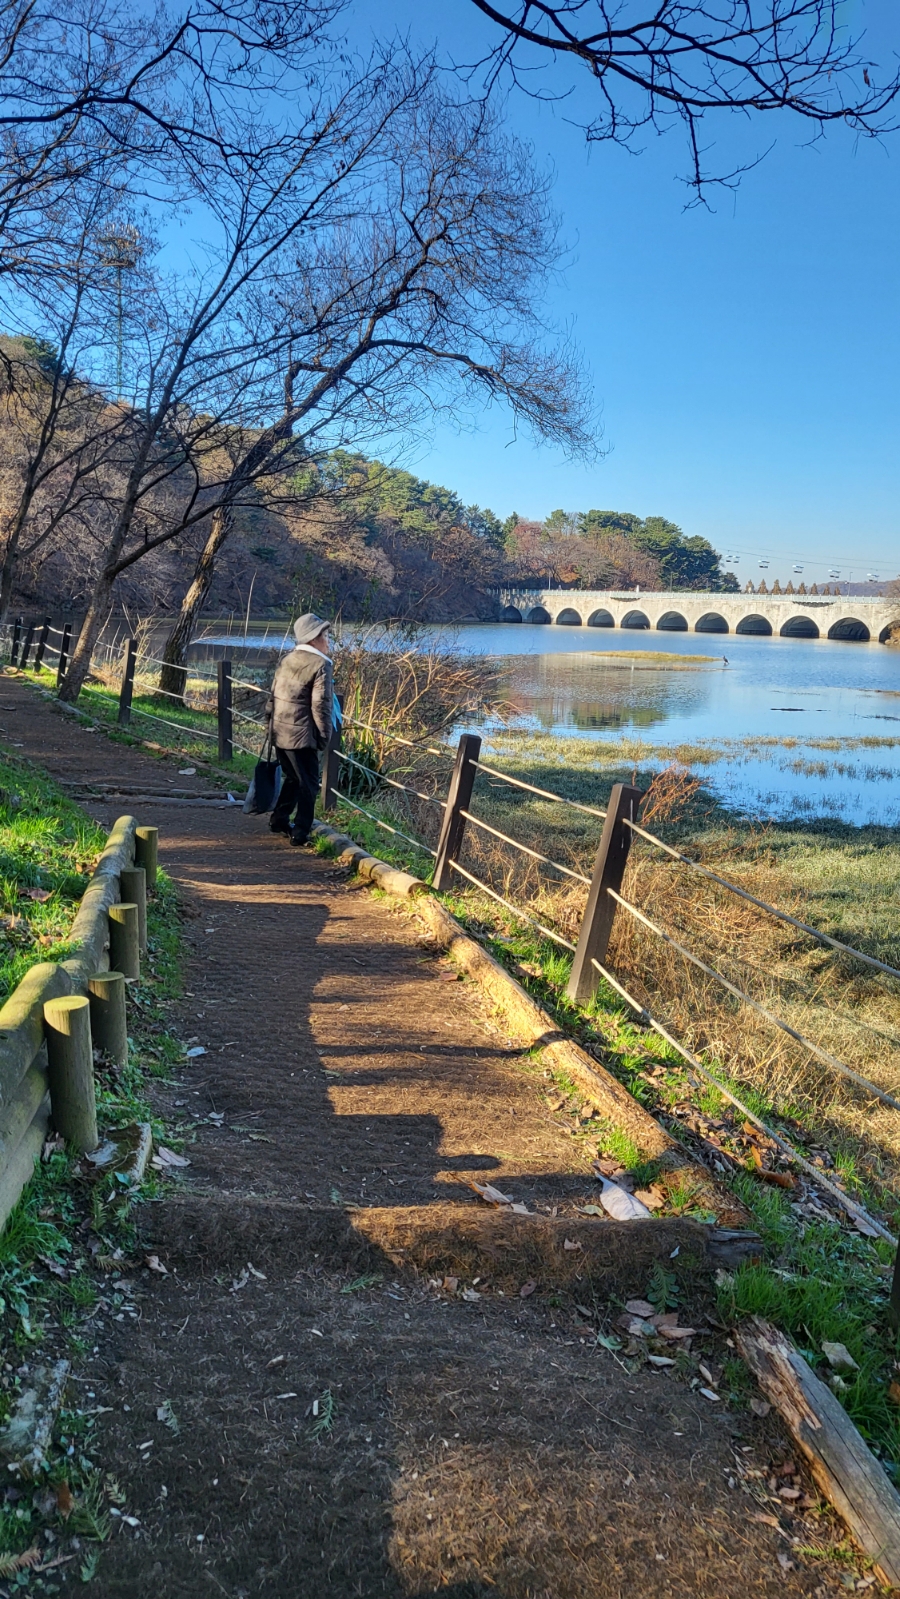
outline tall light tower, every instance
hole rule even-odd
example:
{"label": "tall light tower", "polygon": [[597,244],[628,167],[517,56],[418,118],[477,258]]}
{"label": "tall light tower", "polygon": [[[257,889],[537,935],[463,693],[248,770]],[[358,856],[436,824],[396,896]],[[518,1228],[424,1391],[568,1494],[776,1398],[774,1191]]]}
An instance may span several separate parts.
{"label": "tall light tower", "polygon": [[124,320],[123,289],[123,273],[136,267],[142,251],[138,230],[132,224],[125,224],[117,229],[112,229],[98,238],[104,253],[101,258],[102,265],[114,272],[116,280],[117,300],[117,334],[116,389],[117,399],[121,402],[123,383]]}

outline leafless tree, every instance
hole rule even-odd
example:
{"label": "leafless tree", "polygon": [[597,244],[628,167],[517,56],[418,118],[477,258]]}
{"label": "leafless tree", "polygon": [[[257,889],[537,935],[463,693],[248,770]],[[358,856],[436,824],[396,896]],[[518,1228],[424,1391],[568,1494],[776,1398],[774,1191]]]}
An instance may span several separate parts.
{"label": "leafless tree", "polygon": [[504,138],[493,113],[452,98],[430,74],[424,88],[406,90],[382,125],[357,175],[367,202],[351,206],[355,214],[304,249],[294,247],[277,284],[266,284],[265,301],[289,335],[284,408],[278,420],[252,438],[237,459],[231,481],[212,517],[209,534],[164,654],[163,690],[182,693],[187,650],[241,495],[264,467],[274,477],[276,463],[314,462],[317,452],[349,437],[357,449],[362,439],[416,430],[442,410],[458,417],[484,404],[502,402],[538,436],[583,453],[593,448],[580,377],[568,348],[544,335],[537,313],[546,275],[556,257],[556,231],[544,187],[521,146]]}
{"label": "leafless tree", "polygon": [[553,93],[551,86],[535,81],[534,62],[548,54],[583,64],[595,84],[597,109],[588,116],[587,137],[631,146],[644,129],[660,130],[674,119],[684,125],[690,150],[690,183],[698,199],[711,181],[733,185],[741,170],[715,176],[705,170],[701,129],[708,116],[727,111],[748,116],[776,111],[793,113],[817,134],[836,122],[868,136],[895,129],[900,77],[894,60],[883,67],[870,58],[848,23],[843,0],[658,0],[647,6],[640,0],[471,0],[501,30],[489,65],[492,78],[507,71],[531,93]]}
{"label": "leafless tree", "polygon": [[[155,204],[170,203],[182,190],[183,174],[202,164],[212,149],[221,159],[244,124],[234,114],[277,90],[298,64],[309,66],[310,45],[328,49],[325,26],[340,8],[340,0],[183,0],[172,7],[146,6],[139,0],[68,0],[59,8],[40,0],[6,0],[0,7],[0,274],[44,278],[55,262],[55,234],[48,224],[52,211],[129,174],[134,193],[148,196]],[[277,150],[283,135],[273,128],[272,141]]]}

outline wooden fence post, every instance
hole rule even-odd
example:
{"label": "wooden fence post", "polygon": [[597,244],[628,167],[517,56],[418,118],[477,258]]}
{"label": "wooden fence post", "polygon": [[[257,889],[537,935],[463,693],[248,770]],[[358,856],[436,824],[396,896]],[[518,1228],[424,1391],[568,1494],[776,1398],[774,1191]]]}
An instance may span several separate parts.
{"label": "wooden fence post", "polygon": [[[320,793],[322,811],[328,813],[334,809],[336,799],[339,776],[339,762],[336,754],[342,744],[342,724],[336,721],[332,724],[332,731],[323,762]],[[344,704],[344,695],[335,695],[342,713]]]}
{"label": "wooden fence post", "polygon": [[98,1141],[89,1004],[87,997],[69,996],[47,1001],[43,1007],[47,1047],[49,1085],[53,1123],[58,1133],[82,1153],[96,1149]]}
{"label": "wooden fence post", "polygon": [[142,956],[147,954],[147,875],[144,866],[136,866],[132,868],[124,868],[120,874],[120,890],[124,901],[136,903],[138,910],[139,948]]}
{"label": "wooden fence post", "polygon": [[135,844],[135,865],[143,868],[145,872],[147,893],[153,893],[156,887],[158,862],[158,829],[154,827],[141,826],[136,829]]}
{"label": "wooden fence post", "polygon": [[888,1323],[895,1331],[900,1330],[900,1247],[895,1254],[894,1270],[888,1308]]}
{"label": "wooden fence post", "polygon": [[126,642],[124,657],[122,682],[120,691],[117,722],[121,726],[126,726],[130,722],[135,672],[137,647],[134,638],[129,638]]}
{"label": "wooden fence post", "polygon": [[17,666],[18,655],[22,629],[24,620],[22,616],[17,616],[14,621],[12,634],[10,660],[11,666]]}
{"label": "wooden fence post", "polygon": [[591,883],[567,990],[567,997],[582,1005],[593,996],[600,978],[592,961],[604,963],[617,905],[607,891],[620,890],[632,839],[631,829],[625,825],[623,818],[634,820],[644,793],[631,785],[616,784],[612,789],[605,823],[595,862]]}
{"label": "wooden fence post", "polygon": [[110,941],[109,957],[111,969],[121,972],[127,980],[138,980],[140,976],[140,956],[139,913],[137,904],[133,902],[121,902],[110,906],[108,914]]}
{"label": "wooden fence post", "polygon": [[27,666],[27,662],[30,651],[35,630],[35,623],[30,623],[27,629],[19,663],[20,670],[24,670]]}
{"label": "wooden fence post", "polygon": [[37,672],[41,669],[51,623],[51,617],[45,617],[41,627],[37,648],[35,654],[33,666],[33,670]]}
{"label": "wooden fence post", "polygon": [[72,623],[64,623],[57,670],[57,689],[65,676],[67,667],[71,640],[72,628]]}
{"label": "wooden fence post", "polygon": [[93,974],[88,983],[91,1029],[93,1044],[108,1055],[120,1066],[127,1066],[128,1056],[127,1024],[124,975],[117,970]]}
{"label": "wooden fence post", "polygon": [[232,675],[231,674],[232,664],[230,660],[220,660],[217,664],[217,715],[218,737],[218,759],[224,761],[230,761],[233,757]]}
{"label": "wooden fence post", "polygon": [[469,808],[476,775],[476,766],[482,742],[479,735],[468,733],[461,736],[448,792],[437,850],[432,887],[438,892],[445,892],[452,883],[452,863],[458,860],[462,845],[466,822],[461,812]]}

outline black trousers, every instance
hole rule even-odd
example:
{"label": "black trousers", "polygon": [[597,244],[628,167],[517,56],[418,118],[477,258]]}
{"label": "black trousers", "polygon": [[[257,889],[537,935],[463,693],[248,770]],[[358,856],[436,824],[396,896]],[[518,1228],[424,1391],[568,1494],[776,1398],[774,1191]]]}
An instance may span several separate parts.
{"label": "black trousers", "polygon": [[275,746],[283,776],[279,796],[271,815],[270,826],[277,831],[289,825],[292,812],[296,811],[292,828],[292,836],[301,842],[308,838],[313,821],[319,782],[319,754],[315,748],[290,750]]}

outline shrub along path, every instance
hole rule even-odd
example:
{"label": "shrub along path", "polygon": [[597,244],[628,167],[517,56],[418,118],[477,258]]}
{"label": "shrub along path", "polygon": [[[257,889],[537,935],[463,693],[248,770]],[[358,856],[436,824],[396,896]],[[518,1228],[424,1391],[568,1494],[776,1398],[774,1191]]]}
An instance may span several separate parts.
{"label": "shrub along path", "polygon": [[[180,1083],[157,1088],[159,1112],[183,1135],[191,1167],[146,1211],[145,1233],[169,1274],[137,1271],[132,1295],[140,1320],[104,1323],[77,1379],[99,1408],[97,1456],[121,1483],[131,1523],[118,1522],[91,1589],[104,1596],[347,1596],[501,1595],[513,1599],[615,1599],[636,1593],[726,1599],[739,1593],[829,1595],[843,1592],[833,1564],[808,1558],[790,1545],[833,1541],[829,1519],[786,1520],[755,1498],[771,1463],[790,1454],[775,1420],[705,1399],[687,1381],[699,1354],[718,1381],[729,1350],[709,1326],[677,1376],[672,1369],[633,1371],[595,1340],[597,1324],[544,1286],[521,1298],[514,1260],[496,1270],[507,1291],[461,1279],[455,1289],[431,1286],[353,1228],[354,1205],[404,1219],[410,1207],[428,1206],[438,1222],[481,1205],[457,1179],[489,1180],[535,1209],[595,1201],[584,1155],[541,1098],[543,1074],[500,1038],[469,985],[452,981],[410,911],[358,888],[327,860],[270,837],[263,818],[142,802],[139,820],[161,827],[161,859],[182,893],[186,923],[185,995],[171,1022],[202,1055],[186,1062]],[[123,779],[138,791],[172,782],[209,788],[208,778],[179,776],[177,764],[122,746],[63,717],[18,678],[3,680],[3,737],[60,779]],[[120,799],[90,809],[105,824],[130,806]],[[620,1307],[585,1306],[600,1322]]]}

